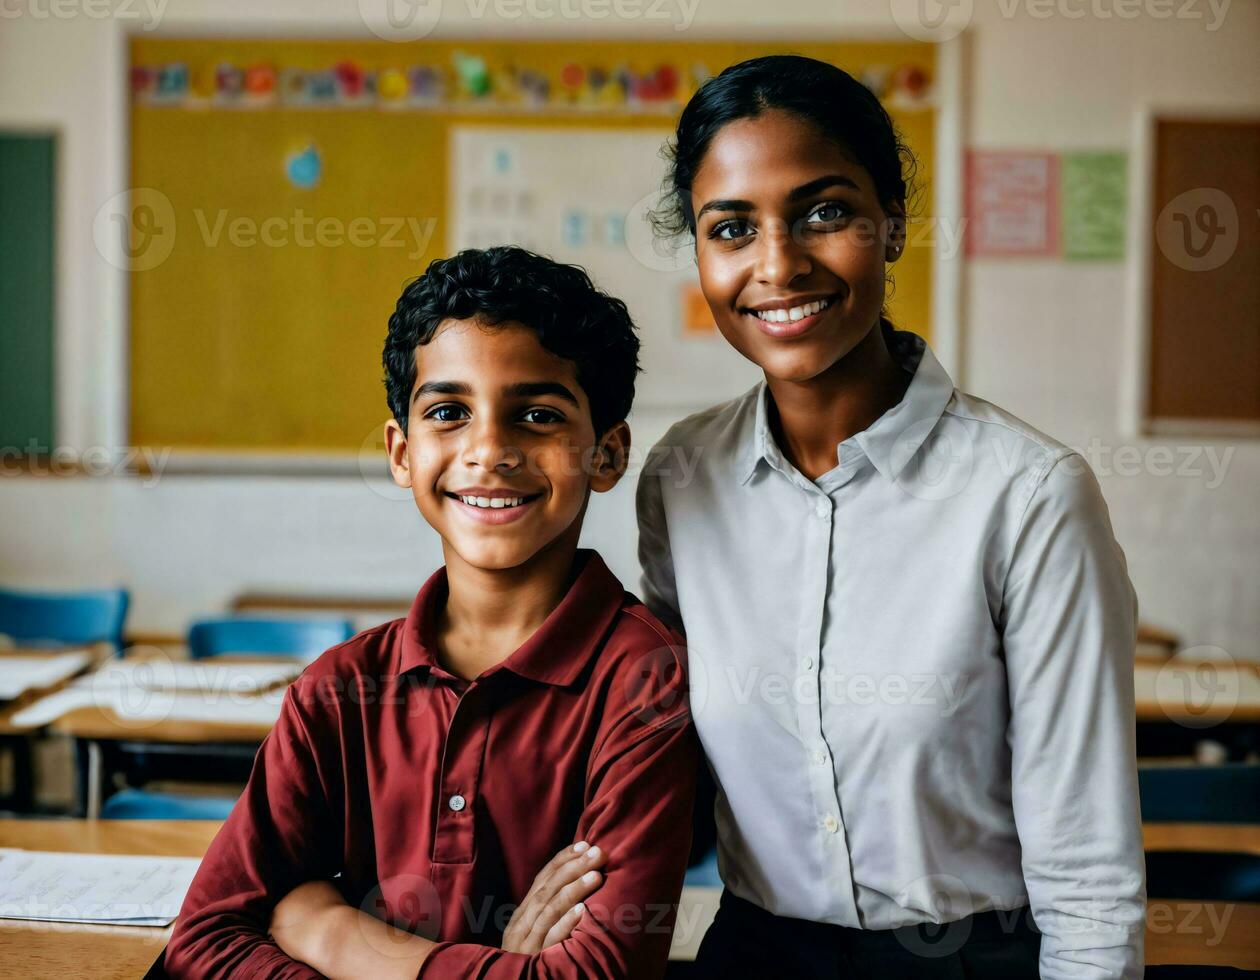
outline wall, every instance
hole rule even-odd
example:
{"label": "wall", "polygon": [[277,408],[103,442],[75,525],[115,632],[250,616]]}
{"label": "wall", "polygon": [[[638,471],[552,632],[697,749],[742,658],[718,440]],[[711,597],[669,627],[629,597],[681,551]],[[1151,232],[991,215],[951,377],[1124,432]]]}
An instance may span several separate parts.
{"label": "wall", "polygon": [[[1183,471],[1197,441],[1135,439],[1125,431],[1125,385],[1134,351],[1126,326],[1127,264],[971,261],[963,268],[961,341],[950,361],[966,386],[1088,454],[1098,468],[1148,621],[1180,631],[1188,645],[1217,644],[1237,657],[1260,657],[1260,508],[1260,447],[1255,443],[1207,444],[1219,454],[1233,451],[1221,483],[1200,455],[1200,475],[1163,475],[1150,449],[1168,446]],[[0,507],[6,532],[0,551],[0,581],[49,587],[125,581],[135,590],[134,629],[180,632],[190,616],[216,610],[244,588],[405,594],[441,560],[433,534],[383,480],[351,477],[217,477],[167,475],[152,486],[137,478],[0,478]],[[104,80],[124,77],[125,31],[143,28],[122,12],[161,9],[162,32],[363,34],[364,25],[354,2],[172,0],[163,8],[110,0],[111,19],[51,17],[46,0],[8,0],[0,26],[0,126],[55,127],[61,135],[58,367],[59,440],[68,446],[121,446],[125,441],[126,278],[100,259],[91,241],[92,219],[103,202],[126,186],[124,91]],[[957,52],[965,73],[964,143],[975,147],[1131,148],[1135,119],[1147,103],[1260,108],[1260,4],[1176,0],[1169,10],[1201,17],[1163,16],[1159,0],[1120,4],[1113,0],[997,0],[954,8],[971,22]],[[509,0],[446,0],[434,35],[599,33],[674,35],[676,25],[704,34],[804,35],[824,28],[855,36],[900,36],[886,3],[807,0],[772,7],[749,0],[619,4],[625,15],[584,21],[567,13],[602,9],[597,0],[531,1],[529,8],[555,16],[533,17]],[[631,481],[593,505],[586,535],[630,586],[636,581]],[[633,418],[638,444],[646,446],[662,432],[669,418]]]}

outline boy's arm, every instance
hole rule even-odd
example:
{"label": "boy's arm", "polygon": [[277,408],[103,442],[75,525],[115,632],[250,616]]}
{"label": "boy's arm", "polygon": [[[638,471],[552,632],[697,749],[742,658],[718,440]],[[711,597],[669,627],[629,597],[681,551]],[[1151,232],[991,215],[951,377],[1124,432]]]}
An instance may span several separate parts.
{"label": "boy's arm", "polygon": [[[685,706],[672,682],[661,697],[637,697],[639,691],[650,686],[660,664],[659,654],[651,654],[640,677],[626,679],[636,696],[592,757],[587,801],[578,829],[585,839],[601,841],[599,857],[591,865],[605,864],[603,883],[565,891],[555,908],[532,919],[547,932],[538,953],[529,954],[470,943],[436,943],[395,928],[350,905],[327,883],[306,882],[280,904],[273,927],[282,946],[333,980],[371,976],[389,980],[479,977],[488,980],[592,980],[659,977],[664,973],[688,851],[698,746]],[[553,859],[559,884],[575,882],[573,871],[583,862],[569,848]],[[560,908],[572,910],[574,896],[587,896],[578,915],[561,914]]]}
{"label": "boy's arm", "polygon": [[207,852],[188,891],[165,954],[165,968],[170,977],[265,976],[281,978],[317,978],[320,974],[284,954],[267,933],[273,906],[300,881],[334,876],[341,845],[331,828],[331,809],[320,774],[320,766],[294,693],[302,679],[285,693],[280,718],[261,746],[245,790]]}
{"label": "boy's arm", "polygon": [[643,654],[639,672],[621,682],[629,695],[616,712],[590,762],[586,805],[577,828],[581,838],[595,843],[607,854],[603,885],[588,898],[570,938],[530,956],[469,943],[440,943],[428,954],[418,976],[424,980],[443,980],[473,976],[490,980],[602,980],[606,978],[648,979],[664,975],[688,855],[699,748],[685,700],[686,680],[679,665],[664,684],[662,649]]}
{"label": "boy's arm", "polygon": [[[273,912],[270,931],[280,948],[293,958],[309,965],[331,980],[354,980],[365,975],[382,980],[413,980],[436,943],[390,925],[362,909],[349,907],[340,891],[327,881],[311,881],[300,885],[282,899]],[[515,911],[501,943],[503,950],[533,954],[568,938],[585,910],[581,902],[600,886],[603,877],[597,870],[607,858],[602,850],[581,842],[563,849],[539,873],[525,899]]]}

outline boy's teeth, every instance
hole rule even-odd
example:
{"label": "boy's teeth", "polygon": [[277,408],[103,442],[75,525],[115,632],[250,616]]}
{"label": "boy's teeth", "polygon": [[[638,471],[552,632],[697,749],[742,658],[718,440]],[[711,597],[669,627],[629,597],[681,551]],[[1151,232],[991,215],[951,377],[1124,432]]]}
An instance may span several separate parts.
{"label": "boy's teeth", "polygon": [[813,315],[829,306],[830,300],[820,300],[788,309],[777,309],[761,311],[755,311],[755,315],[767,322],[781,323],[797,321]]}
{"label": "boy's teeth", "polygon": [[523,498],[491,498],[472,496],[459,496],[460,501],[471,506],[494,509],[517,506],[523,503]]}

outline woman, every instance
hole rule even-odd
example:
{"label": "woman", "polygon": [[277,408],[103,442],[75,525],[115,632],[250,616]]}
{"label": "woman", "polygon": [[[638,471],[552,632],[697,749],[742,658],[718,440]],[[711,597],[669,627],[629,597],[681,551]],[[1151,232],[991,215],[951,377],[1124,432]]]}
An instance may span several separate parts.
{"label": "woman", "polygon": [[[883,312],[887,271],[905,248],[908,152],[874,95],[840,69],[805,57],[775,56],[737,64],[702,86],[682,113],[673,147],[669,196],[658,218],[667,232],[692,234],[701,286],[723,337],[764,371],[765,380],[745,395],[676,424],[648,460],[638,496],[644,598],[657,614],[686,631],[691,668],[693,713],[718,787],[716,814],[724,897],[698,957],[702,975],[795,977],[1138,977],[1142,970],[1144,875],[1136,788],[1132,660],[1137,605],[1096,479],[1081,457],[995,406],[958,391],[923,340],[893,327]],[[669,464],[681,449],[699,462],[687,479]]]}

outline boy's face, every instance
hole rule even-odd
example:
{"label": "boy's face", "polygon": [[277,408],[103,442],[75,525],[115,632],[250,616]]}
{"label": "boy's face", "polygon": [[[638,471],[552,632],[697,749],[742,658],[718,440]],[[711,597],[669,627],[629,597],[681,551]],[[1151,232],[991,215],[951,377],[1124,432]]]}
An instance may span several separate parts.
{"label": "boy's face", "polygon": [[601,492],[612,488],[623,474],[630,430],[622,421],[597,440],[587,395],[577,381],[577,365],[544,349],[534,331],[515,322],[486,326],[475,320],[446,320],[429,342],[416,350],[417,376],[411,394],[407,434],[392,420],[387,424],[386,439],[392,475],[398,486],[409,487],[424,518],[465,563],[483,569],[513,569],[556,544],[576,545],[589,488]]}

